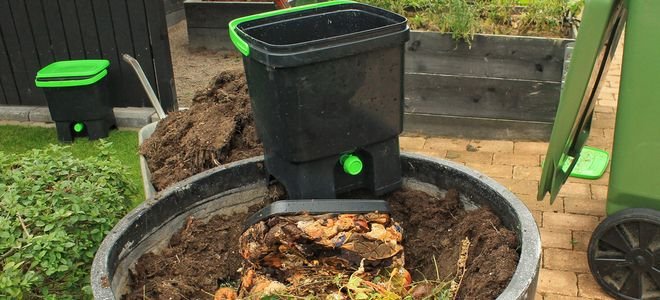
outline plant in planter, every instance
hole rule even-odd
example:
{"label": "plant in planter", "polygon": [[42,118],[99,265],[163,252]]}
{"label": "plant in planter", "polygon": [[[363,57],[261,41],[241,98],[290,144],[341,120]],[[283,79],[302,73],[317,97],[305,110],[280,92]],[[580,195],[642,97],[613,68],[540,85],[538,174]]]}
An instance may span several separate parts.
{"label": "plant in planter", "polygon": [[[559,97],[566,46],[572,42],[573,30],[584,0],[402,0],[363,0],[362,2],[381,7],[407,16],[413,32],[406,48],[406,110],[404,130],[408,132],[472,138],[546,140],[549,136]],[[227,32],[228,19],[225,15],[234,9],[221,9],[217,1],[189,1],[191,10],[187,16],[191,46],[220,50],[232,49]],[[253,12],[244,10],[236,15],[247,15]],[[230,2],[236,5],[254,5],[243,2]],[[275,6],[269,4],[267,9],[272,10]],[[199,13],[193,13],[194,5]],[[321,1],[308,0],[304,3]]]}
{"label": "plant in planter", "polygon": [[468,40],[472,38],[475,33],[488,34],[501,34],[525,36],[570,37],[572,33],[568,31],[575,21],[574,16],[579,14],[584,5],[584,0],[442,0],[438,1],[422,0],[406,0],[402,1],[390,0],[361,0],[361,2],[384,8],[402,14],[409,18],[412,29],[454,33],[454,38]]}
{"label": "plant in planter", "polygon": [[584,1],[546,0],[527,1],[515,0],[445,0],[441,1],[413,0],[398,1],[390,0],[362,0],[367,3],[402,13],[408,17],[410,26],[414,29],[406,49],[406,113],[403,130],[420,133],[482,139],[515,139],[544,140],[549,137],[559,98],[566,46],[572,42],[573,27],[577,22],[574,17],[579,14]]}

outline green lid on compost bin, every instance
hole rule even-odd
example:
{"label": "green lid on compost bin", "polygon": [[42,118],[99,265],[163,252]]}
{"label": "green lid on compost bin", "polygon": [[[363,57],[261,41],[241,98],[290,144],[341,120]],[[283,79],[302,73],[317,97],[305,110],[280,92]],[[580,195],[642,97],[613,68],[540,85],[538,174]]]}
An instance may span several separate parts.
{"label": "green lid on compost bin", "polygon": [[35,83],[37,87],[70,87],[90,85],[96,83],[107,75],[107,68],[110,63],[108,60],[71,60],[55,62],[45,67],[38,72],[36,78]]}

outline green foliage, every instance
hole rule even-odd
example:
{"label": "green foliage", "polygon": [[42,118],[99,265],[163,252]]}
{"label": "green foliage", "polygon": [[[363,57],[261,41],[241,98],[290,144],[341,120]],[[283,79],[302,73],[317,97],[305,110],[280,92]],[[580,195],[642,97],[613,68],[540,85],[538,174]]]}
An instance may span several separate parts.
{"label": "green foliage", "polygon": [[541,31],[546,31],[561,30],[560,26],[562,25],[565,9],[564,4],[567,2],[564,0],[529,0],[525,13],[522,16],[521,23],[524,28],[535,29]]}
{"label": "green foliage", "polygon": [[564,36],[573,22],[573,18],[579,14],[584,5],[584,0],[360,0],[363,2],[390,10],[408,17],[411,28],[416,29],[451,32],[455,39],[463,39],[469,41],[474,33],[519,34],[523,35],[532,34],[538,34],[554,36]]}
{"label": "green foliage", "polygon": [[479,4],[482,16],[489,20],[495,24],[509,26],[513,24],[516,6],[518,6],[518,0],[481,0]]}
{"label": "green foliage", "polygon": [[479,17],[477,9],[477,6],[468,3],[467,0],[445,0],[440,6],[440,21],[439,23],[441,31],[446,32],[451,32],[454,39],[461,39],[467,41],[468,43],[472,40],[473,36],[479,29]]}
{"label": "green foliage", "polygon": [[[0,152],[7,154],[15,154],[24,153],[34,149],[43,149],[47,147],[51,144],[59,144],[56,133],[55,128],[48,128],[28,126],[0,125]],[[133,185],[140,192],[133,200],[133,207],[138,205],[145,199],[142,187],[142,180],[139,163],[138,144],[138,135],[136,131],[124,130],[112,130],[109,136],[104,140],[112,143],[110,147],[113,153],[113,157],[117,161],[121,162],[127,169],[126,173],[131,179]],[[94,145],[101,141],[90,141],[86,138],[77,138],[73,143],[68,145],[67,150],[72,153],[74,158],[85,158],[97,155],[97,149]]]}
{"label": "green foliage", "polygon": [[0,298],[13,298],[77,299],[90,298],[89,273],[93,256],[104,236],[129,209],[136,190],[130,183],[123,166],[115,160],[109,150],[109,143],[102,142],[97,145],[97,156],[81,159],[74,158],[67,148],[53,145],[41,150],[32,150],[22,155],[0,153]]}

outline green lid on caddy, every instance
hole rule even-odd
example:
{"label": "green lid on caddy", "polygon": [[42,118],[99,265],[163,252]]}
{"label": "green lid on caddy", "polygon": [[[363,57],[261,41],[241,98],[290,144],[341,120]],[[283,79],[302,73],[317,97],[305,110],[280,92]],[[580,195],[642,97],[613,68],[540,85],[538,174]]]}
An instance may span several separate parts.
{"label": "green lid on caddy", "polygon": [[104,78],[108,73],[107,69],[110,64],[109,60],[69,60],[55,62],[41,69],[37,74],[35,81],[36,87],[47,88],[73,87],[80,86],[84,86],[93,84]]}

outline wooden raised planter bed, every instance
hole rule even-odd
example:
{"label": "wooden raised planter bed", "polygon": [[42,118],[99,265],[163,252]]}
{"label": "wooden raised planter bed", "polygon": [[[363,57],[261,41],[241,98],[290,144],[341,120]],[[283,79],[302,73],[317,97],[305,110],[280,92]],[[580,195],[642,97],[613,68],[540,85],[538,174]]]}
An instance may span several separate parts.
{"label": "wooden raised planter bed", "polygon": [[166,17],[167,25],[172,26],[185,18],[183,7],[183,0],[163,0],[165,8]]}
{"label": "wooden raised planter bed", "polygon": [[[475,35],[470,47],[466,42],[453,40],[450,34],[431,32],[413,31],[406,47],[405,106],[404,131],[412,133],[481,139],[547,140],[550,134],[559,99],[566,44],[575,40],[565,39],[492,35]],[[188,0],[184,3],[187,16],[190,47],[217,50],[234,50],[228,35],[227,23],[234,18],[274,9],[273,2],[229,2]]]}
{"label": "wooden raised planter bed", "polygon": [[228,23],[233,19],[244,16],[274,10],[276,7],[272,1],[219,1],[197,0],[185,0],[184,7],[187,23],[189,47],[194,48],[205,48],[211,50],[235,50],[228,34]]}
{"label": "wooden raised planter bed", "polygon": [[405,104],[406,108],[404,128],[407,132],[479,139],[510,139],[545,140],[549,138],[559,100],[566,45],[574,40],[564,39],[492,35],[476,35],[470,47],[466,42],[453,40],[450,34],[413,31],[406,50]]}

